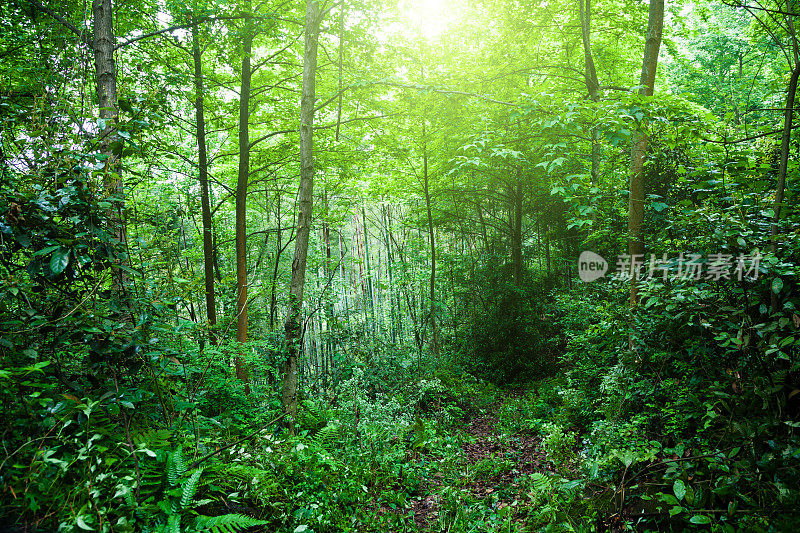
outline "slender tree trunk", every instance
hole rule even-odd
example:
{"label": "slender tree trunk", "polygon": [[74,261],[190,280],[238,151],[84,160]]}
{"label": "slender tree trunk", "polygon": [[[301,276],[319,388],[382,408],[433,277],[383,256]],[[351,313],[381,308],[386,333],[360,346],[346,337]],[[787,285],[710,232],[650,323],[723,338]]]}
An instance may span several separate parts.
{"label": "slender tree trunk", "polygon": [[349,310],[350,310],[348,294],[348,288],[349,286],[347,278],[347,271],[344,260],[345,254],[344,246],[342,238],[342,233],[338,232],[339,255],[340,259],[340,271],[344,309],[348,330],[351,330],[350,315]]}
{"label": "slender tree trunk", "polygon": [[297,413],[297,391],[298,387],[297,362],[302,334],[302,308],[308,245],[313,203],[314,166],[313,155],[313,131],[315,96],[315,77],[317,64],[320,11],[316,0],[306,0],[305,41],[303,63],[300,129],[300,159],[301,173],[298,197],[299,201],[295,247],[290,286],[289,303],[289,313],[285,325],[285,329],[288,351],[284,369],[282,401],[285,412],[293,419]]}
{"label": "slender tree trunk", "polygon": [[395,309],[395,297],[393,269],[393,261],[391,249],[391,227],[389,215],[389,206],[382,206],[382,212],[384,221],[385,233],[385,242],[386,256],[387,272],[389,292],[390,320],[390,337],[392,344],[397,344],[397,321]]}
{"label": "slender tree trunk", "polygon": [[362,204],[362,221],[365,265],[366,291],[366,295],[369,301],[370,321],[370,328],[372,332],[373,340],[377,335],[377,327],[375,313],[374,288],[372,266],[368,230],[366,224],[366,217],[365,208]]}
{"label": "slender tree trunk", "polygon": [[591,48],[590,36],[591,28],[591,0],[578,0],[581,25],[585,64],[585,82],[590,98],[594,101],[599,101],[599,84],[593,59]]}
{"label": "slender tree trunk", "polygon": [[[324,246],[324,251],[326,259],[324,270],[325,280],[332,279],[336,274],[332,260],[332,249],[330,239],[330,226],[326,217],[323,221],[322,234]],[[328,358],[331,358],[335,347],[334,341],[330,333],[332,326],[336,320],[335,315],[334,303],[332,298],[326,298],[325,313],[325,319],[326,325],[325,330],[327,334],[324,343]],[[323,374],[323,385],[327,389],[329,374],[329,365],[324,365]],[[326,216],[328,214],[329,206],[327,190],[325,189],[324,198]]]}
{"label": "slender tree trunk", "polygon": [[[784,201],[784,194],[788,167],[788,163],[795,99],[800,71],[800,62],[794,66],[791,75],[786,100],[779,169],[775,196],[773,220],[770,231],[772,240],[771,247],[772,254],[778,254],[778,242],[779,224]],[[778,294],[770,290],[771,302],[771,312],[777,313],[779,304]]]}
{"label": "slender tree trunk", "polygon": [[272,283],[270,301],[270,331],[273,331],[277,320],[277,277],[282,253],[284,249],[282,245],[281,208],[281,195],[278,190],[276,193],[276,210],[277,232],[277,237],[276,252],[273,267]]}
{"label": "slender tree trunk", "polygon": [[484,242],[485,251],[487,254],[490,253],[490,244],[489,242],[487,228],[482,208],[481,208],[480,204],[477,204],[476,207],[477,212],[481,226],[481,235]]}
{"label": "slender tree trunk", "polygon": [[517,182],[514,189],[514,211],[512,231],[512,253],[513,279],[515,286],[522,286],[522,281],[523,264],[522,255],[522,218],[523,196],[523,184],[521,180],[521,173],[518,169],[517,176]]}
{"label": "slender tree trunk", "polygon": [[[249,116],[251,81],[252,72],[251,65],[251,57],[253,37],[253,29],[252,16],[247,16],[245,23],[245,33],[243,42],[239,112],[239,160],[236,199],[235,217],[236,221],[235,234],[237,289],[236,311],[237,315],[237,331],[236,340],[240,343],[247,342],[247,301],[246,204],[249,176],[249,158],[250,154],[249,137]],[[247,384],[249,377],[243,363],[241,354],[237,354],[235,361],[236,373],[238,378]]]}
{"label": "slender tree trunk", "polygon": [[[644,254],[644,247],[642,235],[642,225],[644,217],[644,161],[647,148],[647,136],[643,129],[637,130],[632,141],[631,156],[631,178],[629,196],[628,240],[629,253],[632,257]],[[651,0],[649,7],[649,16],[643,61],[640,79],[640,95],[649,96],[653,94],[657,63],[662,34],[664,15],[664,0]],[[634,278],[631,282],[630,297],[630,306],[636,306],[638,299],[638,280]]]}
{"label": "slender tree trunk", "polygon": [[551,273],[551,257],[549,228],[549,224],[545,224],[544,228],[545,236],[545,251],[546,269],[547,277],[550,277]]}
{"label": "slender tree trunk", "polygon": [[198,148],[198,160],[202,218],[204,271],[206,314],[209,326],[209,337],[212,344],[216,344],[216,334],[213,328],[217,322],[215,297],[214,260],[212,237],[212,218],[210,204],[208,178],[208,165],[204,113],[204,91],[201,55],[199,43],[199,29],[196,23],[192,28],[192,46],[194,69],[196,132],[196,137]]}
{"label": "slender tree trunk", "polygon": [[[591,0],[578,0],[585,62],[585,82],[590,99],[594,102],[599,101],[599,82],[597,76],[592,54],[590,37],[591,33]],[[598,138],[598,133],[594,127],[591,133],[592,137],[591,172],[591,185],[596,186],[599,182],[599,172],[600,146]]]}
{"label": "slender tree trunk", "polygon": [[436,276],[436,244],[432,216],[431,199],[429,183],[426,129],[425,119],[423,118],[422,130],[423,154],[423,181],[425,202],[428,224],[429,240],[431,256],[431,262],[429,295],[430,303],[429,318],[431,330],[430,347],[433,355],[438,356],[439,350],[439,346],[435,284]]}

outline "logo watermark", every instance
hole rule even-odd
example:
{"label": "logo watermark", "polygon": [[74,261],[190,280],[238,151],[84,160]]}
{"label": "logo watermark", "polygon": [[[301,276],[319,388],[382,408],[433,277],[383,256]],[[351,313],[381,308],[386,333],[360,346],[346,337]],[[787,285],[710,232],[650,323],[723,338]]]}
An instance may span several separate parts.
{"label": "logo watermark", "polygon": [[590,251],[585,251],[580,254],[578,265],[580,279],[585,282],[591,282],[604,277],[608,269],[608,263],[602,256]]}
{"label": "logo watermark", "polygon": [[[740,281],[745,278],[758,279],[761,254],[757,251],[749,255],[740,254],[736,257],[732,254],[716,253],[707,255],[692,253],[663,254],[659,257],[655,253],[648,256],[644,254],[621,254],[616,257],[616,269],[610,278],[623,281],[644,279],[681,280],[710,280],[714,281],[736,279]],[[585,282],[592,282],[604,277],[609,269],[609,263],[600,255],[590,251],[585,251],[580,254],[578,261],[578,271],[580,279]]]}

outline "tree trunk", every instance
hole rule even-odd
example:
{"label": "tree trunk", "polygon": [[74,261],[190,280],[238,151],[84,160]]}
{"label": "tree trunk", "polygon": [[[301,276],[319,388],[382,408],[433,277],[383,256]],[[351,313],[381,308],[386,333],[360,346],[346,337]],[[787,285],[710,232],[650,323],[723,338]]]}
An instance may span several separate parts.
{"label": "tree trunk", "polygon": [[[770,231],[772,241],[771,250],[774,255],[778,253],[778,243],[779,223],[783,206],[788,164],[795,98],[800,72],[800,62],[793,69],[791,74],[786,101],[783,132],[782,136],[780,160],[774,206],[773,222]],[[774,291],[770,291],[771,299],[771,312],[777,312],[779,303],[778,296]]]}
{"label": "tree trunk", "polygon": [[299,206],[289,296],[289,312],[285,325],[288,352],[283,371],[283,383],[282,400],[285,413],[290,416],[290,423],[293,430],[293,419],[297,413],[297,391],[298,385],[297,362],[302,334],[302,322],[301,318],[309,236],[313,203],[314,166],[313,155],[313,131],[315,96],[315,78],[317,62],[320,13],[316,0],[306,0],[305,41],[303,63],[300,127],[300,183],[298,195]]}
{"label": "tree trunk", "polygon": [[285,247],[282,243],[281,210],[281,194],[278,190],[276,193],[276,209],[277,235],[276,252],[273,267],[272,283],[270,301],[270,331],[273,331],[277,320],[277,279],[281,256]]}
{"label": "tree trunk", "polygon": [[[643,129],[636,132],[632,141],[631,156],[631,178],[629,196],[628,240],[628,251],[631,256],[644,254],[644,248],[642,236],[642,225],[644,217],[644,161],[647,148],[647,136]],[[651,0],[649,7],[649,16],[643,61],[640,79],[640,94],[644,96],[651,96],[654,91],[654,85],[658,56],[661,40],[664,16],[664,0]],[[630,299],[630,306],[636,306],[638,299],[638,283],[635,278],[631,280]]]}
{"label": "tree trunk", "polygon": [[[325,260],[324,275],[326,280],[332,280],[336,273],[332,261],[332,249],[330,239],[330,226],[327,219],[329,208],[327,189],[324,194],[324,198],[326,217],[323,221],[322,235],[324,246]],[[326,298],[325,311],[325,332],[327,333],[324,344],[327,357],[324,362],[331,358],[336,346],[331,334],[331,330],[336,320],[333,298]],[[323,372],[323,385],[327,391],[329,373],[329,365],[324,365]]]}
{"label": "tree trunk", "polygon": [[[243,42],[239,110],[239,161],[236,194],[235,223],[235,235],[237,290],[236,310],[237,316],[237,342],[242,343],[247,342],[247,272],[246,249],[246,200],[248,187],[250,146],[249,145],[249,115],[251,80],[251,57],[253,37],[253,29],[252,16],[247,16],[245,23],[245,33]],[[241,353],[235,357],[236,376],[247,384],[249,377],[242,360]]]}
{"label": "tree trunk", "polygon": [[200,185],[202,221],[205,294],[206,312],[209,328],[209,337],[212,344],[216,344],[216,334],[214,328],[217,322],[215,297],[214,260],[212,237],[212,218],[210,204],[208,178],[208,165],[204,113],[204,90],[202,72],[201,52],[199,45],[198,26],[196,23],[192,28],[192,48],[194,67],[196,134],[198,149],[198,176]]}
{"label": "tree trunk", "polygon": [[[599,102],[599,82],[597,76],[592,54],[590,37],[591,31],[591,0],[578,0],[585,62],[585,82],[590,99],[594,102]],[[592,137],[591,170],[591,185],[596,186],[599,182],[599,171],[600,145],[598,139],[598,133],[594,127],[591,133]]]}
{"label": "tree trunk", "polygon": [[591,24],[591,0],[578,0],[584,52],[585,64],[585,82],[590,98],[595,102],[599,100],[599,84],[591,50],[590,38]]}
{"label": "tree trunk", "polygon": [[369,315],[370,327],[372,334],[374,340],[377,335],[377,328],[375,310],[373,275],[368,230],[366,224],[366,217],[365,208],[362,204],[362,220],[365,266],[366,297],[369,299]]}
{"label": "tree trunk", "polygon": [[545,234],[545,249],[546,269],[547,277],[549,278],[551,274],[551,258],[549,224],[545,224],[544,230]]}
{"label": "tree trunk", "polygon": [[110,193],[115,193],[118,186],[117,178],[112,174],[118,158],[112,153],[110,145],[116,136],[116,124],[118,116],[118,103],[116,69],[114,55],[115,37],[113,27],[113,12],[111,0],[93,0],[92,4],[93,20],[93,46],[97,96],[99,109],[99,117],[105,121],[105,126],[101,134],[101,152],[106,158],[106,185]]}
{"label": "tree trunk", "polygon": [[523,184],[521,180],[521,173],[518,169],[517,176],[517,182],[514,191],[514,211],[512,231],[512,253],[513,279],[515,286],[522,286],[522,281],[523,264],[522,255],[522,218],[523,196]]}
{"label": "tree trunk", "polygon": [[436,268],[436,245],[432,217],[431,198],[429,185],[426,128],[425,119],[423,118],[422,130],[423,154],[423,181],[425,202],[428,224],[429,240],[431,256],[430,285],[430,292],[429,296],[430,300],[429,317],[428,315],[431,331],[430,348],[433,355],[437,356],[439,352],[439,343],[437,321],[436,295],[435,290]]}
{"label": "tree trunk", "polygon": [[[127,237],[123,214],[124,208],[123,185],[119,175],[119,159],[113,151],[112,144],[117,139],[118,103],[116,68],[114,56],[114,49],[116,42],[113,25],[113,9],[111,0],[92,0],[93,32],[92,46],[93,48],[99,116],[106,124],[100,134],[100,152],[105,161],[104,170],[104,186],[107,194],[117,197],[108,215],[111,228],[123,251],[126,247]],[[125,260],[119,257],[113,268],[113,276],[116,293],[121,295],[128,280],[125,270],[117,267],[124,264]]]}

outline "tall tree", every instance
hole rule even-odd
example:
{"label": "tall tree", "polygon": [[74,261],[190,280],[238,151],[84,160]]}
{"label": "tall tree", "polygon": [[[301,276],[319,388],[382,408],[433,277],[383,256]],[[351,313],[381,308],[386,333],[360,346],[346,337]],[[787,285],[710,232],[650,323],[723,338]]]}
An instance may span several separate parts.
{"label": "tall tree", "polygon": [[[628,250],[632,260],[643,255],[644,247],[642,236],[642,225],[644,217],[644,162],[647,149],[647,133],[642,129],[635,132],[632,139],[631,156],[631,172],[629,198],[628,237]],[[664,0],[651,0],[649,7],[648,24],[640,80],[639,94],[643,96],[652,96],[654,92],[654,85],[659,51],[661,43],[664,18]],[[630,296],[630,306],[636,306],[638,299],[638,280],[634,278],[631,283]]]}
{"label": "tall tree", "polygon": [[292,418],[297,414],[298,365],[298,355],[301,347],[302,333],[302,310],[309,237],[313,204],[314,167],[313,148],[314,109],[316,97],[315,86],[318,50],[319,27],[321,18],[320,9],[316,0],[306,0],[301,106],[300,113],[300,182],[298,194],[298,210],[294,257],[292,264],[289,300],[289,311],[285,326],[285,330],[288,352],[284,363],[282,401],[285,412]]}
{"label": "tall tree", "polygon": [[437,321],[437,316],[436,293],[435,289],[436,283],[436,248],[435,235],[433,223],[429,177],[428,169],[429,169],[426,121],[426,117],[422,116],[422,134],[423,168],[422,172],[423,188],[428,228],[428,232],[431,261],[431,265],[429,283],[429,294],[430,304],[428,318],[431,330],[430,347],[433,354],[438,356],[439,348],[439,335]]}
{"label": "tall tree", "polygon": [[199,41],[199,28],[196,22],[192,27],[192,52],[194,68],[196,135],[198,150],[198,178],[200,183],[203,239],[204,279],[206,314],[209,325],[211,329],[210,336],[212,343],[216,343],[216,336],[213,329],[217,322],[214,281],[214,252],[212,238],[212,218],[210,204],[208,176],[208,163],[204,111],[204,88],[202,66],[202,56]]}
{"label": "tall tree", "polygon": [[[110,148],[111,141],[116,128],[118,113],[117,79],[114,55],[115,39],[113,24],[113,10],[111,0],[93,0],[92,4],[93,22],[93,37],[92,41],[96,82],[96,88],[100,117],[106,125],[101,133],[101,149],[106,158],[106,168],[109,172],[113,171],[117,159]],[[115,188],[117,184],[114,180],[106,185]]]}
{"label": "tall tree", "polygon": [[[582,39],[584,54],[585,74],[584,74],[586,86],[590,99],[594,102],[599,101],[600,95],[600,88],[593,57],[591,46],[591,0],[578,0]],[[599,181],[599,171],[600,149],[597,129],[593,128],[591,135],[592,150],[591,159],[591,183],[596,186]]]}
{"label": "tall tree", "polygon": [[[250,2],[247,1],[247,16],[245,20],[243,41],[239,109],[239,133],[238,137],[239,151],[239,160],[236,193],[235,222],[236,284],[237,342],[242,343],[247,342],[247,272],[246,227],[246,203],[250,170],[249,112],[252,70],[251,65],[251,58],[253,39],[253,22]],[[236,353],[235,364],[237,377],[246,383],[249,379],[240,353]]]}

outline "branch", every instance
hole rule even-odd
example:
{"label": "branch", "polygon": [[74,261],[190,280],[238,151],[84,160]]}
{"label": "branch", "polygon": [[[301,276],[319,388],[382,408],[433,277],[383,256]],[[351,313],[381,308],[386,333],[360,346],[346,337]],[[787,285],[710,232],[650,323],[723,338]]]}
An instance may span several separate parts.
{"label": "branch", "polygon": [[88,38],[85,31],[79,29],[61,15],[42,5],[36,0],[28,0],[31,7],[40,11],[50,16],[66,28],[78,36],[81,40],[83,42],[91,47],[93,43],[91,39]]}
{"label": "branch", "polygon": [[280,415],[276,418],[266,423],[254,431],[238,440],[231,443],[209,453],[196,460],[192,464],[192,468],[195,468],[210,458],[251,438],[265,429],[269,426],[285,417],[286,413]]}
{"label": "branch", "polygon": [[[701,139],[707,142],[726,145],[729,144],[735,144],[748,141],[753,140],[764,137],[777,134],[783,132],[783,129],[781,129],[746,137],[741,139],[733,140],[715,140],[707,138],[700,136]],[[800,124],[791,126],[793,130],[800,127]]]}
{"label": "branch", "polygon": [[248,149],[251,149],[257,144],[272,137],[283,134],[295,133],[299,130],[294,129],[292,130],[283,130],[270,133],[259,138],[253,141],[248,145]]}
{"label": "branch", "polygon": [[[187,29],[199,24],[203,24],[208,22],[212,22],[226,20],[236,20],[252,16],[251,15],[239,14],[241,15],[235,15],[208,17],[202,17],[192,22],[173,26],[163,29],[134,37],[115,45],[114,50],[121,48],[138,41],[180,29]],[[260,18],[254,16],[251,18]]]}
{"label": "branch", "polygon": [[602,86],[598,88],[601,90],[612,90],[626,92],[630,92],[631,89],[626,87],[617,86],[611,85],[607,85],[609,86]]}
{"label": "branch", "polygon": [[428,91],[448,95],[460,95],[474,97],[493,103],[514,107],[518,107],[518,104],[496,100],[484,95],[478,93],[446,89],[438,88],[433,86],[413,85],[396,82],[382,81],[376,81],[371,84],[378,85],[382,85],[401,88],[415,89],[421,91]]}
{"label": "branch", "polygon": [[737,8],[735,7],[743,8],[747,10],[753,9],[758,10],[764,11],[769,13],[773,13],[780,14],[787,16],[800,16],[800,13],[796,13],[788,12],[780,10],[771,9],[760,6],[745,5],[744,3],[738,2],[728,2],[723,0],[723,2],[726,6]]}

